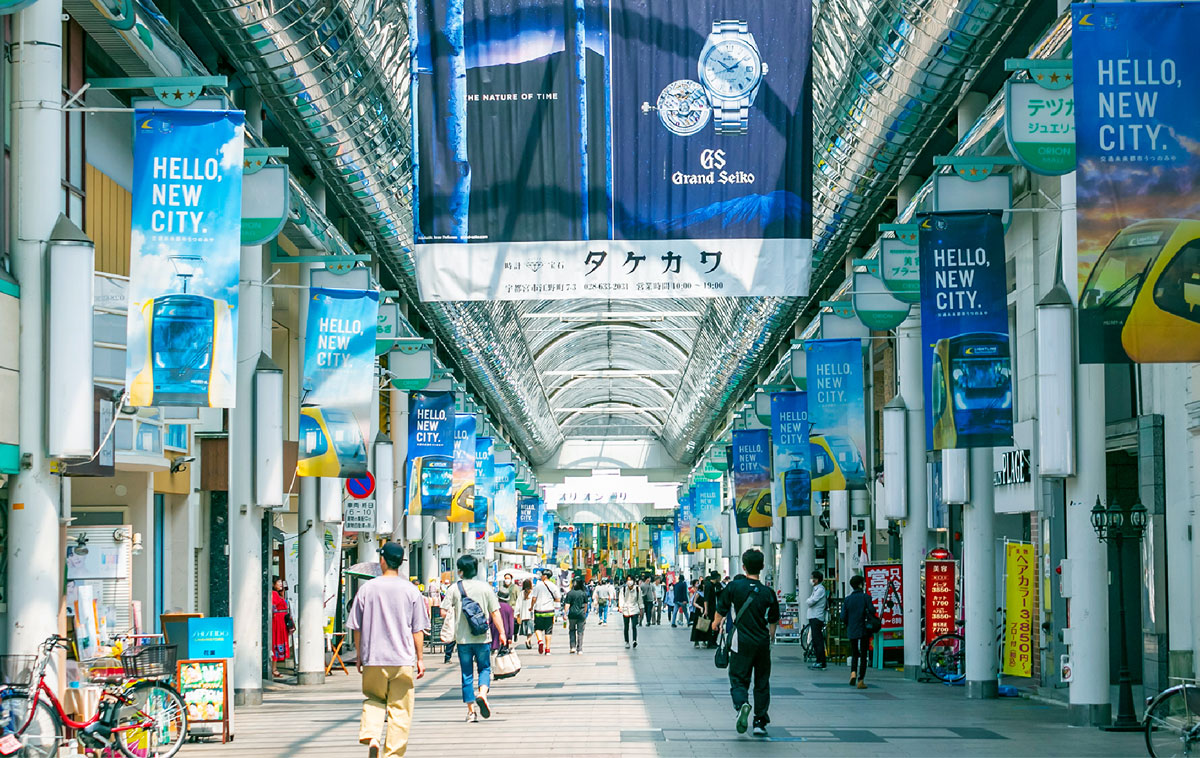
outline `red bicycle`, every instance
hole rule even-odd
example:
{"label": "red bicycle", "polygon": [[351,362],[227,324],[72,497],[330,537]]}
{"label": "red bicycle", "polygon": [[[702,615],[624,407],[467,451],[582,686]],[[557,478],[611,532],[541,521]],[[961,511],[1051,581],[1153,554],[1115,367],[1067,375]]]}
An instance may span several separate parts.
{"label": "red bicycle", "polygon": [[71,719],[46,681],[46,670],[53,651],[68,646],[67,638],[55,635],[42,642],[37,656],[4,656],[0,658],[5,688],[0,694],[0,755],[34,758],[54,758],[65,741],[64,727],[70,728],[84,747],[93,750],[117,749],[130,758],[169,758],[178,752],[187,736],[187,708],[180,693],[164,680],[174,674],[175,646],[148,645],[125,652],[121,655],[122,681],[105,683],[96,712],[84,722]]}

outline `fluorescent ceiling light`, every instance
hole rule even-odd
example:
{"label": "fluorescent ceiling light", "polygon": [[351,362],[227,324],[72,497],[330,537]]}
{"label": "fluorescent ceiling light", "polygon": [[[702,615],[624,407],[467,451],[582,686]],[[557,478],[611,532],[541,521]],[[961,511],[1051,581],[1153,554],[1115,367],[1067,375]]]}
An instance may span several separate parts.
{"label": "fluorescent ceiling light", "polygon": [[676,369],[639,369],[635,370],[617,369],[585,370],[575,370],[565,369],[543,371],[542,374],[548,376],[567,376],[577,378],[597,378],[602,379],[662,376],[677,376],[681,372]]}
{"label": "fluorescent ceiling light", "polygon": [[590,406],[586,407],[567,407],[554,409],[555,412],[574,413],[622,414],[634,414],[648,412],[664,412],[668,409],[664,407],[608,406]]}
{"label": "fluorescent ceiling light", "polygon": [[534,319],[547,319],[576,322],[581,321],[628,321],[651,320],[661,321],[666,318],[700,318],[703,314],[698,311],[648,311],[606,311],[540,312],[523,314],[521,318]]}

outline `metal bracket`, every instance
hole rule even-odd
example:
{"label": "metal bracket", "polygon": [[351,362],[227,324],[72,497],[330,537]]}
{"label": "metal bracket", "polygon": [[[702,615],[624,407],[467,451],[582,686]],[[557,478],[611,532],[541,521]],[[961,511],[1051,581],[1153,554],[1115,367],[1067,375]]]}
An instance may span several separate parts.
{"label": "metal bracket", "polygon": [[243,171],[244,175],[251,175],[256,173],[266,166],[270,158],[287,158],[290,150],[286,147],[267,147],[263,148],[244,148],[244,166]]}
{"label": "metal bracket", "polygon": [[1072,60],[1026,59],[1013,58],[1005,60],[1005,71],[1025,72],[1029,80],[1034,81],[1046,89],[1052,90],[1063,89],[1073,84],[1073,64]]}
{"label": "metal bracket", "polygon": [[280,264],[319,263],[317,264],[344,263],[351,264],[359,262],[364,262],[368,263],[372,260],[372,256],[368,254],[360,255],[300,255],[296,256],[282,255],[276,255],[272,251],[271,264]]}
{"label": "metal bracket", "polygon": [[962,178],[971,181],[980,181],[997,172],[998,167],[1019,165],[1019,161],[1015,158],[1002,156],[934,156],[934,167],[945,167],[950,168]]}
{"label": "metal bracket", "polygon": [[828,308],[836,315],[841,318],[850,318],[855,316],[855,312],[852,303],[845,301],[820,301],[820,308]]}
{"label": "metal bracket", "polygon": [[229,84],[226,76],[196,76],[194,77],[148,77],[102,78],[89,79],[86,84],[88,88],[100,90],[141,90],[150,89],[158,100],[164,105],[170,107],[185,107],[195,102],[203,93],[205,87],[225,87]]}
{"label": "metal bracket", "polygon": [[878,224],[878,230],[880,234],[890,233],[894,234],[894,238],[899,240],[910,246],[915,246],[918,241],[918,225],[914,223],[902,224],[890,223],[892,224]]}

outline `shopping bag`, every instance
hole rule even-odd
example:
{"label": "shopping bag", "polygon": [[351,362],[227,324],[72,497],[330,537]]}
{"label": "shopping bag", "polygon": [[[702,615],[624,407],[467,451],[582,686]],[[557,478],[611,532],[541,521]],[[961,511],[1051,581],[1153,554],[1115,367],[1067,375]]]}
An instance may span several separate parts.
{"label": "shopping bag", "polygon": [[511,648],[506,647],[499,650],[495,659],[492,664],[492,674],[495,679],[504,679],[511,678],[517,675],[521,668],[521,663],[516,653],[511,650]]}

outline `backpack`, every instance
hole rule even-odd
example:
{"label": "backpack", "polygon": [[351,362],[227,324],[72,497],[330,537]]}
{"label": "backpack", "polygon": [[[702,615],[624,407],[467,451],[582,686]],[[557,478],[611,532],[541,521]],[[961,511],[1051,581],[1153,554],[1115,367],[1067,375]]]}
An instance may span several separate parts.
{"label": "backpack", "polygon": [[469,597],[465,591],[462,581],[458,581],[458,587],[461,598],[461,609],[467,621],[470,630],[473,635],[483,635],[491,628],[486,614],[481,606],[473,599]]}

